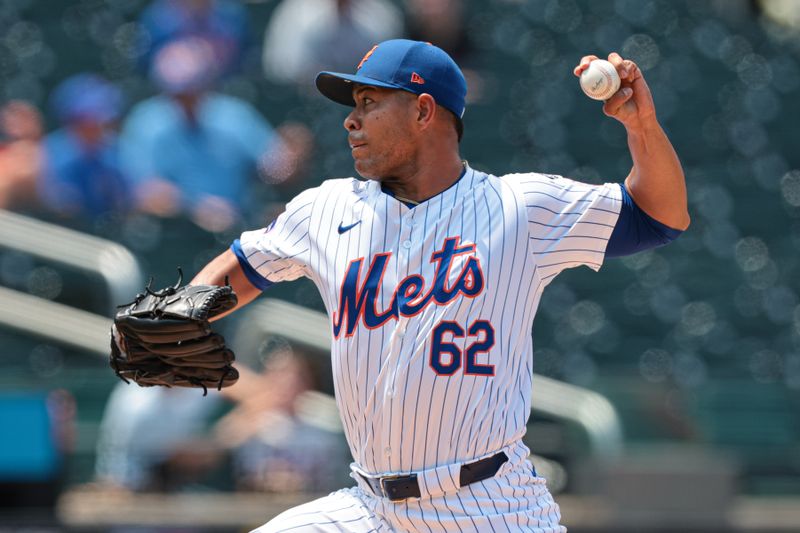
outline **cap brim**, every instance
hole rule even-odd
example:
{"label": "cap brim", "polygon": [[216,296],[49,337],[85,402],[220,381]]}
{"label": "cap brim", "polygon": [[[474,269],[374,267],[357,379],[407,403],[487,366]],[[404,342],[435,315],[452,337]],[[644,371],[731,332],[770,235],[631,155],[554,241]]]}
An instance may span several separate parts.
{"label": "cap brim", "polygon": [[359,84],[385,88],[398,89],[405,89],[399,86],[363,76],[324,71],[319,73],[316,78],[316,86],[321,93],[328,98],[338,103],[349,106],[355,106],[352,92],[353,88],[353,84]]}

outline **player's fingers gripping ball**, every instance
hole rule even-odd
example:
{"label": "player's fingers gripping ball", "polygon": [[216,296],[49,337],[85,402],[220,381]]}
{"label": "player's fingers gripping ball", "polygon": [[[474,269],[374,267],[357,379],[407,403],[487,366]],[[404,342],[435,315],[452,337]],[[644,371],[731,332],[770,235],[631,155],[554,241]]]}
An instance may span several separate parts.
{"label": "player's fingers gripping ball", "polygon": [[608,61],[600,59],[594,59],[580,74],[580,85],[584,93],[592,99],[602,101],[608,100],[612,96],[619,90],[621,83],[620,78],[614,65]]}
{"label": "player's fingers gripping ball", "polygon": [[176,285],[159,291],[150,290],[150,285],[129,304],[121,306],[115,317],[111,332],[111,346],[110,365],[122,380],[135,382],[141,386],[175,386],[204,388],[213,387],[218,389],[234,384],[238,378],[238,372],[231,365],[234,360],[234,353],[227,348],[223,336],[211,332],[210,319],[234,307],[237,303],[237,297],[230,286],[190,285],[180,286],[180,280]]}

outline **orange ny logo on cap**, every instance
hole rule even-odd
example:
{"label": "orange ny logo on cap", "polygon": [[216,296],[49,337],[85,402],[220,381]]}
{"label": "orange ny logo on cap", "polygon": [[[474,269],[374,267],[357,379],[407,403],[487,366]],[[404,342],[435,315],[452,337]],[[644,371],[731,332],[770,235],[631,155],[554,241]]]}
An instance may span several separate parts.
{"label": "orange ny logo on cap", "polygon": [[425,84],[425,80],[419,75],[415,72],[412,72],[411,80],[411,83],[421,84]]}
{"label": "orange ny logo on cap", "polygon": [[356,70],[359,70],[368,59],[374,52],[378,47],[380,45],[375,45],[366,53],[359,63]]}

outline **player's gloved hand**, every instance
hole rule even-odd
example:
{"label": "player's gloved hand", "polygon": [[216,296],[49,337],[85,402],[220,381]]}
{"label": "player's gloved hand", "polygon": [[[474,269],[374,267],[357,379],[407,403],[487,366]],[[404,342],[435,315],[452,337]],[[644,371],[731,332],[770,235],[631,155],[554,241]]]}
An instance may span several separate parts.
{"label": "player's gloved hand", "polygon": [[[608,61],[614,65],[620,77],[621,84],[619,90],[604,103],[603,110],[605,114],[618,120],[630,131],[646,127],[656,121],[656,113],[652,95],[639,67],[632,60],[623,59],[618,53],[614,52],[608,55]],[[591,61],[598,59],[596,55],[588,55],[581,58],[580,63],[574,68],[573,72],[578,78],[587,67]]]}
{"label": "player's gloved hand", "polygon": [[110,365],[121,379],[134,381],[141,386],[161,385],[166,386],[200,387],[207,391],[208,387],[222,388],[237,382],[238,372],[230,365],[234,360],[234,353],[227,348],[223,336],[211,332],[209,320],[237,306],[237,297],[230,286],[190,285],[180,287],[180,280],[176,285],[159,291],[152,291],[149,286],[130,303],[122,307],[115,317],[111,332],[111,346]]}

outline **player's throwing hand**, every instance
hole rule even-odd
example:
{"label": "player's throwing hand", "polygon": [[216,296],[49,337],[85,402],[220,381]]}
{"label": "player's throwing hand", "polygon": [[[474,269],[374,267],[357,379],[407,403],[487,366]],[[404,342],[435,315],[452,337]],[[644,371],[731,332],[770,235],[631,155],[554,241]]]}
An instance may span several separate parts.
{"label": "player's throwing hand", "polygon": [[[624,59],[615,51],[608,55],[608,61],[614,65],[621,79],[620,89],[604,103],[603,110],[605,114],[618,120],[629,130],[637,130],[655,122],[655,109],[652,95],[639,67],[632,60]],[[573,71],[576,76],[580,77],[581,73],[586,70],[591,62],[599,58],[594,55],[588,55],[583,57]]]}

